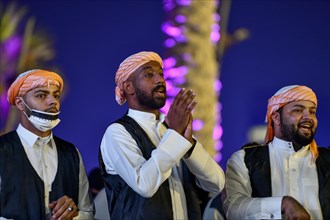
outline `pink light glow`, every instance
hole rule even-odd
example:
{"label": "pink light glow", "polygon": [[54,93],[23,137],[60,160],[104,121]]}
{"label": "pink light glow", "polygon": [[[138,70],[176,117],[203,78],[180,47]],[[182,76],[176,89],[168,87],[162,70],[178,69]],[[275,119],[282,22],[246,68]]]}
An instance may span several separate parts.
{"label": "pink light glow", "polygon": [[213,14],[214,19],[216,22],[220,22],[221,18],[219,14],[215,13],[216,14]]}
{"label": "pink light glow", "polygon": [[184,43],[182,42],[187,42],[187,40],[186,36],[182,35],[179,35],[174,37],[175,38],[177,42]]}
{"label": "pink light glow", "polygon": [[214,139],[216,140],[221,138],[223,134],[223,129],[220,125],[216,125],[213,131],[213,139]]}
{"label": "pink light glow", "polygon": [[[8,114],[8,112],[10,108],[10,106],[7,100],[7,93],[2,93],[4,94],[0,94],[0,106],[2,106],[1,112],[0,113],[0,117],[2,118],[6,118]],[[2,128],[2,123],[1,126]]]}
{"label": "pink light glow", "polygon": [[179,84],[183,84],[187,81],[186,80],[184,76],[177,76],[175,80],[176,83]]}
{"label": "pink light glow", "polygon": [[212,31],[216,31],[219,32],[220,31],[220,27],[219,24],[215,24],[217,23],[213,24],[212,25]]}
{"label": "pink light glow", "polygon": [[169,11],[174,10],[172,9],[176,6],[175,5],[173,1],[166,1],[168,0],[164,1],[164,9],[165,11]]}
{"label": "pink light glow", "polygon": [[164,112],[162,113],[167,114],[168,111],[171,105],[173,99],[167,99],[163,108],[161,108],[161,112]]}
{"label": "pink light glow", "polygon": [[192,123],[193,129],[193,130],[197,131],[201,130],[204,126],[204,122],[202,120],[198,119],[194,119]]}
{"label": "pink light glow", "polygon": [[[186,81],[186,75],[189,72],[188,65],[194,64],[194,60],[191,54],[187,53],[183,54],[178,54],[177,57],[170,57],[164,61],[164,74],[167,84],[167,92],[168,98],[164,107],[163,108],[167,112],[175,96]],[[170,17],[162,26],[162,31],[172,38],[164,40],[164,46],[167,48],[172,48],[183,42],[187,42],[187,37],[185,34],[185,24],[189,17],[179,14],[174,17],[168,16]],[[219,101],[216,105],[216,111],[217,113],[215,119],[216,125],[213,131],[212,137],[214,141],[214,148],[216,151],[214,158],[217,162],[220,162],[222,158],[222,154],[220,152],[223,146],[221,139],[223,133],[223,129],[221,125],[222,118],[221,117],[221,112],[222,106]],[[169,14],[178,7],[179,8],[187,6],[188,9],[193,0],[164,0],[164,9]],[[215,45],[220,39],[220,27],[219,23],[221,19],[220,15],[217,13],[213,14],[214,23],[211,28],[212,30],[210,34],[210,42]],[[193,122],[193,127],[194,131],[201,130],[204,126],[204,122],[200,119],[195,119]],[[219,96],[223,85],[219,79],[214,82],[213,87],[215,92]],[[176,58],[186,63],[185,66],[178,66]],[[221,1],[217,0],[213,2],[217,5],[219,5]],[[174,25],[173,23],[180,25],[180,27]]]}
{"label": "pink light glow", "polygon": [[222,158],[222,154],[220,152],[216,153],[216,155],[214,157],[214,159],[218,162],[220,162]]}
{"label": "pink light glow", "polygon": [[213,43],[215,43],[219,41],[220,39],[220,33],[216,32],[211,32],[210,39]]}
{"label": "pink light glow", "polygon": [[177,43],[173,40],[175,39],[170,38],[168,39],[166,39],[164,43],[165,47],[171,48],[172,47]]}
{"label": "pink light glow", "polygon": [[182,35],[182,30],[178,27],[174,27],[176,26],[171,25],[167,22],[163,24],[162,27],[163,32],[170,36],[174,37]]}
{"label": "pink light glow", "polygon": [[173,78],[183,76],[187,74],[188,72],[188,68],[185,66],[179,66],[181,67],[170,68],[172,69],[168,69],[163,73],[168,77]]}
{"label": "pink light glow", "polygon": [[187,6],[191,4],[191,0],[177,0],[177,4],[183,6]]}
{"label": "pink light glow", "polygon": [[168,96],[172,97],[176,96],[176,95],[180,90],[180,88],[178,88],[172,85],[172,83],[167,82],[167,88],[166,86],[167,94]]}
{"label": "pink light glow", "polygon": [[211,41],[216,43],[217,42],[220,40],[220,26],[217,24],[213,24],[212,27],[211,36],[210,34]]}
{"label": "pink light glow", "polygon": [[216,80],[214,83],[214,90],[215,90],[217,94],[219,94],[222,88],[222,84],[220,80]]}
{"label": "pink light glow", "polygon": [[177,15],[175,18],[175,20],[179,23],[184,23],[186,21],[186,17],[183,15]]}
{"label": "pink light glow", "polygon": [[17,56],[20,51],[22,43],[22,39],[20,37],[16,36],[15,36],[8,39],[4,42],[4,46],[5,52],[10,60]]}
{"label": "pink light glow", "polygon": [[220,140],[215,140],[215,148],[218,152],[219,151],[223,148],[223,142]]}
{"label": "pink light glow", "polygon": [[165,69],[170,68],[171,68],[176,65],[176,61],[174,57],[169,57],[163,60],[163,64]]}

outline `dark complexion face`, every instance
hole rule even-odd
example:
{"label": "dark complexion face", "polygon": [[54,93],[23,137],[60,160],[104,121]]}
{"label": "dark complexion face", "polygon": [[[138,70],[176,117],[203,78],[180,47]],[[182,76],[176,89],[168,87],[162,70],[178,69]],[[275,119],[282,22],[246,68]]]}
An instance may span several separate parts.
{"label": "dark complexion face", "polygon": [[283,107],[280,111],[280,127],[281,131],[282,139],[293,142],[293,144],[301,147],[309,144],[314,138],[318,122],[316,116],[316,107],[314,103],[309,101],[298,101],[289,103]]}
{"label": "dark complexion face", "polygon": [[141,66],[134,74],[131,79],[134,89],[135,95],[137,102],[141,109],[146,110],[157,110],[165,105],[166,97],[166,86],[164,78],[162,69],[158,62],[152,61]]}

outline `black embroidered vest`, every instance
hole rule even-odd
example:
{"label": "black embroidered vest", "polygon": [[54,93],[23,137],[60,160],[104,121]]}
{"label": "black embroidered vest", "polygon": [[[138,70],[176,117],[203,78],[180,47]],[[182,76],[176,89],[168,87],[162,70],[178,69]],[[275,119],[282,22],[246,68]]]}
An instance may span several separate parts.
{"label": "black embroidered vest", "polygon": [[[173,215],[171,197],[169,187],[168,180],[165,181],[151,198],[145,198],[141,196],[129,187],[123,179],[118,175],[111,175],[106,173],[104,164],[102,158],[101,152],[99,150],[99,159],[100,167],[102,171],[105,183],[107,197],[110,216],[111,219],[129,220],[134,219],[167,220],[173,219]],[[186,165],[182,161],[183,177],[183,185],[187,202],[188,214],[189,219],[201,219],[201,212],[198,195],[198,190],[195,184],[195,178],[191,173]],[[156,148],[143,129],[138,124],[135,120],[126,115],[115,122],[123,125],[137,143],[145,159],[148,160],[151,156],[151,152]]]}

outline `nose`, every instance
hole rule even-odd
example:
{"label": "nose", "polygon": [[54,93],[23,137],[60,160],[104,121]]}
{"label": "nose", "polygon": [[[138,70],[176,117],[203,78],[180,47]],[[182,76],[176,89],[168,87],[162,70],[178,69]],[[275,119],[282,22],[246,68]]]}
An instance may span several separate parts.
{"label": "nose", "polygon": [[49,106],[56,105],[58,104],[58,99],[52,95],[49,95],[48,100],[47,101]]}
{"label": "nose", "polygon": [[313,118],[312,117],[312,116],[311,112],[307,109],[306,109],[303,111],[302,118],[307,119]]}
{"label": "nose", "polygon": [[165,82],[165,80],[163,74],[156,74],[156,83],[159,84],[159,83],[164,84]]}

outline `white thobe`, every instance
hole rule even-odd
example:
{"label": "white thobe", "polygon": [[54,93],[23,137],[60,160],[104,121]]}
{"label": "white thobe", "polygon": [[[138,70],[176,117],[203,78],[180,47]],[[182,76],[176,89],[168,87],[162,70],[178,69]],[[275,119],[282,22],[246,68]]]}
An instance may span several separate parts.
{"label": "white thobe", "polygon": [[283,196],[291,196],[304,206],[311,216],[311,219],[319,220],[322,219],[322,215],[319,201],[318,192],[319,187],[315,161],[310,150],[308,145],[296,152],[295,151],[291,142],[286,142],[275,137],[273,141],[269,143],[269,154],[270,160],[272,197],[258,198],[251,198],[252,192],[249,174],[244,162],[245,151],[243,149],[234,153],[228,161],[226,172],[226,187],[227,197],[224,203],[226,214],[230,219],[281,219],[281,204]]}
{"label": "white thobe", "polygon": [[[165,115],[161,114],[160,120],[157,120],[154,114],[129,109],[128,114],[133,119],[142,127],[156,147],[152,152],[150,159],[146,160],[143,156],[135,141],[127,131],[121,124],[115,123],[111,124],[107,129],[103,137],[101,144],[101,150],[107,173],[114,175],[119,174],[132,189],[143,197],[151,197],[158,189],[163,182],[168,179],[170,189],[174,219],[188,219],[186,200],[182,184],[182,172],[180,163],[184,155],[191,147],[191,143],[175,131],[171,129],[167,129],[163,123]],[[189,158],[184,160],[190,170],[197,177],[197,185],[207,191],[214,193],[220,192],[224,186],[224,174],[222,169],[210,156],[199,142],[197,142],[193,151]]]}

